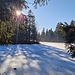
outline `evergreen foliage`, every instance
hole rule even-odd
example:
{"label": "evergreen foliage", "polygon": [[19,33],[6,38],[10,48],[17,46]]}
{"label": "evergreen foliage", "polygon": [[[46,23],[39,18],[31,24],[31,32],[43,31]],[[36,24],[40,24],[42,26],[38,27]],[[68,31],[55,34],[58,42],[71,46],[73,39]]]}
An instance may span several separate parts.
{"label": "evergreen foliage", "polygon": [[63,34],[62,30],[61,25],[62,24],[58,23],[56,28],[54,32],[52,29],[52,28],[48,30],[47,28],[45,32],[45,28],[43,28],[43,29],[40,36],[42,38],[39,40],[49,42],[64,42]]}
{"label": "evergreen foliage", "polygon": [[0,20],[0,44],[5,44],[12,43],[11,38],[14,34],[15,30],[15,26],[13,26],[11,21],[6,21],[4,22]]}
{"label": "evergreen foliage", "polygon": [[[9,20],[14,18],[16,15],[16,10],[20,10],[20,11],[25,8],[25,9],[29,7],[28,6],[29,1],[27,0],[0,0],[0,19],[3,21],[8,20],[9,22]],[[37,7],[37,5],[43,5],[47,4],[48,1],[46,0],[33,0],[32,5],[33,3],[34,7]]]}
{"label": "evergreen foliage", "polygon": [[[19,26],[18,36],[18,40],[17,43],[22,43],[22,44],[26,43],[30,43],[33,42],[31,43],[35,42],[33,43],[37,42],[37,29],[35,21],[35,17],[32,12],[33,11],[29,10],[28,15],[25,17],[27,17],[27,21],[25,22],[20,23]],[[12,39],[13,43],[16,43],[16,31],[15,34],[13,38],[12,37],[13,41]]]}
{"label": "evergreen foliage", "polygon": [[64,32],[65,32],[65,36],[64,34],[65,37],[66,49],[67,47],[68,51],[72,57],[73,59],[75,56],[75,27],[73,21],[71,21],[70,25],[65,25],[62,27]]}
{"label": "evergreen foliage", "polygon": [[[28,0],[0,0],[0,44],[2,44],[15,43],[16,39],[14,38],[16,38],[16,34],[18,21],[16,20],[17,18],[16,14],[16,10],[18,10],[22,11],[23,9],[27,9],[28,7]],[[25,41],[29,41],[29,43],[32,39],[32,41],[36,41],[37,39],[37,29],[35,23],[35,17],[31,19],[34,20],[30,22],[33,23],[31,25],[27,25],[28,21],[27,20],[25,21],[24,19],[25,23],[21,21],[20,24],[19,29],[19,33],[18,31],[19,36],[18,43],[25,43]],[[49,1],[45,0],[34,0],[32,4],[36,7],[38,5],[43,5],[47,3]]]}
{"label": "evergreen foliage", "polygon": [[73,59],[75,56],[75,21],[72,20],[70,24],[69,24],[66,22],[63,23],[59,22],[56,27],[55,31],[52,31],[52,29],[48,30],[47,28],[45,32],[45,28],[43,28],[43,29],[40,36],[40,40],[46,42],[65,42],[65,46],[68,51]]}

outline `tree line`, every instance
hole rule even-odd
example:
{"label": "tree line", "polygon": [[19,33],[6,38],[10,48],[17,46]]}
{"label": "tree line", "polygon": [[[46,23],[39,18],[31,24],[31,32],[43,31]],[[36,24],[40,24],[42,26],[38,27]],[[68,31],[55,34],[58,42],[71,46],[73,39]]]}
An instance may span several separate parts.
{"label": "tree line", "polygon": [[63,22],[59,22],[56,27],[55,31],[54,31],[51,29],[48,30],[47,28],[45,32],[45,28],[43,28],[43,29],[40,35],[39,34],[40,38],[40,41],[53,42],[64,42],[65,44],[65,48],[67,49],[73,59],[75,56],[75,21],[72,20],[69,25],[67,22],[61,23]]}
{"label": "tree line", "polygon": [[19,44],[24,43],[37,42],[37,29],[35,21],[35,17],[30,9],[28,12],[28,15],[25,15],[21,14],[20,16],[16,21],[16,18],[14,18],[13,22],[12,20],[10,21],[4,21],[0,20],[0,44],[12,44],[10,43],[14,44],[21,43]]}
{"label": "tree line", "polygon": [[42,32],[40,34],[40,41],[49,42],[64,42],[64,37],[63,39],[64,35],[61,30],[60,28],[59,30],[59,28],[61,24],[61,22],[59,22],[56,27],[54,31],[53,31],[51,27],[51,29],[47,29],[43,28]]}
{"label": "tree line", "polygon": [[[36,20],[33,21],[33,25],[29,25],[31,24],[27,25],[29,24],[27,23],[31,21],[28,21],[29,17],[27,16],[26,15],[27,19],[27,20],[24,20],[20,22],[19,27],[17,27],[17,23],[18,24],[16,17],[17,18],[16,14],[16,10],[22,11],[24,9],[28,9],[29,8],[28,3],[29,5],[30,1],[26,0],[0,0],[0,44],[16,43],[23,43],[26,41],[26,42],[31,41],[36,41],[37,30],[34,22]],[[49,0],[34,0],[31,2],[34,7],[35,8],[37,8],[38,4],[40,6],[46,5]],[[17,34],[19,38],[18,39],[14,39],[17,37],[16,36]],[[34,19],[36,18],[34,17],[33,17]],[[33,35],[34,33],[35,35],[36,36]],[[19,30],[18,32],[16,31]],[[15,41],[17,40],[17,42]]]}

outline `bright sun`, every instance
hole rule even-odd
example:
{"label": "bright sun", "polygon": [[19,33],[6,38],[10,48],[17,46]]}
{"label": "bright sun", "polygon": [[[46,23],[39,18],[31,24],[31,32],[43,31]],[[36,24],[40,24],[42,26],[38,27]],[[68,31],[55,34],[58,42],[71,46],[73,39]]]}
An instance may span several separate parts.
{"label": "bright sun", "polygon": [[17,10],[16,13],[18,17],[21,13],[21,12]]}

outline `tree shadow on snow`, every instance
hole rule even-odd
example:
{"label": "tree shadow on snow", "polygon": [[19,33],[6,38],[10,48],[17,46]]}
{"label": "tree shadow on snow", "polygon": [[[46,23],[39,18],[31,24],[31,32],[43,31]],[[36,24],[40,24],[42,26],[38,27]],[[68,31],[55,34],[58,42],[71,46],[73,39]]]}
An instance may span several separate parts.
{"label": "tree shadow on snow", "polygon": [[[5,49],[4,53],[1,54],[1,53],[0,54],[1,59],[0,60],[1,61],[2,60],[4,56],[1,55],[6,55],[4,61],[0,62],[0,71],[0,75],[74,75],[75,73],[75,60],[71,59],[68,54],[67,52],[57,48],[53,47],[40,44],[34,44],[30,45],[26,44],[27,45],[22,44],[24,45],[9,45],[6,47],[4,47]],[[3,52],[2,50],[0,51],[1,52],[2,52]]]}

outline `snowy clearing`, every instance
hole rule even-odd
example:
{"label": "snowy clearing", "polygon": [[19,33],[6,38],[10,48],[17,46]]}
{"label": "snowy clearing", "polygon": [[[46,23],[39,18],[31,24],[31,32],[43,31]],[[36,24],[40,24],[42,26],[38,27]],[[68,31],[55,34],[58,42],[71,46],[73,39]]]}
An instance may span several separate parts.
{"label": "snowy clearing", "polygon": [[65,49],[65,43],[61,43],[51,42],[39,42],[42,44],[55,47],[61,49]]}
{"label": "snowy clearing", "polygon": [[35,44],[31,45],[12,45],[4,46],[0,46],[0,75],[75,75],[75,60],[70,57],[69,55],[66,51],[66,50],[59,49],[54,47],[41,44]]}

